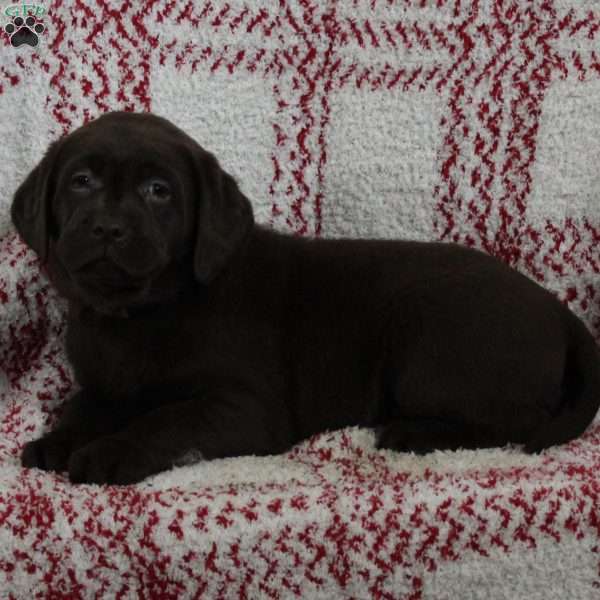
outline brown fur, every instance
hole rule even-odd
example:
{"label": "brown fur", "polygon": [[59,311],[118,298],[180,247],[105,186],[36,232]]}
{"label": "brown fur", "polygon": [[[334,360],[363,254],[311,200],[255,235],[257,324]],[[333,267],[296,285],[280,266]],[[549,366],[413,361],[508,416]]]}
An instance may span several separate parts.
{"label": "brown fur", "polygon": [[[192,449],[207,458],[278,453],[316,432],[352,425],[377,427],[379,447],[424,452],[434,449],[475,448],[517,443],[534,452],[579,436],[595,416],[600,400],[600,362],[596,345],[581,321],[536,283],[481,252],[443,243],[306,239],[280,234],[254,224],[250,204],[212,156],[166,120],[150,115],[111,113],[55,143],[16,193],[11,214],[19,233],[45,263],[52,282],[69,301],[67,349],[81,389],[70,399],[57,429],[24,448],[23,465],[68,472],[74,482],[131,483],[171,466]],[[159,191],[167,181],[168,199]]]}

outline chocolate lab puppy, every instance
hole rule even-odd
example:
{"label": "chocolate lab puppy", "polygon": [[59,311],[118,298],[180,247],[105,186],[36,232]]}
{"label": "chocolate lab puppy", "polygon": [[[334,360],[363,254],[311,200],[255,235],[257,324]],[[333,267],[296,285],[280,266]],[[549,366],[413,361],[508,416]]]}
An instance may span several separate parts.
{"label": "chocolate lab puppy", "polygon": [[600,358],[596,344],[584,325],[549,292],[490,256],[461,246],[437,243],[303,239],[255,225],[250,202],[211,154],[167,120],[147,114],[111,113],[79,129],[54,144],[16,192],[11,218],[22,238],[38,255],[52,283],[69,301],[67,351],[79,385],[55,430],[26,446],[21,459],[25,466],[67,472],[72,482],[129,484],[177,464],[191,452],[206,459],[279,453],[317,432],[353,425],[376,427],[378,447],[423,453],[435,449],[480,448],[516,443],[531,453],[578,437],[593,420],[600,402]]}

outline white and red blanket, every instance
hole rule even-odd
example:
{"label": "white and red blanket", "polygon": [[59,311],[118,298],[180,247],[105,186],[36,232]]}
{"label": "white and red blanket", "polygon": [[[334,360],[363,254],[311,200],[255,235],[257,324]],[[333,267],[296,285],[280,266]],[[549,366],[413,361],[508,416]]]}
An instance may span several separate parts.
{"label": "white and red blanket", "polygon": [[64,476],[20,468],[21,446],[50,428],[74,383],[63,349],[65,307],[46,282],[34,255],[17,239],[9,219],[11,195],[52,139],[109,109],[151,110],[174,121],[218,156],[253,201],[258,221],[303,235],[389,237],[452,241],[485,249],[559,294],[600,339],[600,6],[596,0],[202,0],[197,2],[109,0],[32,2],[36,23],[16,21],[21,5],[6,0],[0,8],[0,437],[0,598],[382,599],[589,600],[600,598],[600,425],[595,423],[581,439],[532,457],[512,448],[415,456],[375,450],[372,431],[355,429],[324,433],[277,457],[220,460],[178,468],[131,487],[73,486]]}

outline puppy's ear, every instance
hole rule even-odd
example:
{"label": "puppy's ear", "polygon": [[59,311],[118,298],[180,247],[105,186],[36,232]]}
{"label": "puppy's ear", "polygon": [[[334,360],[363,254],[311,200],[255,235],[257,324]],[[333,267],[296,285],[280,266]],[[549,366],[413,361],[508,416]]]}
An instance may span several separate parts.
{"label": "puppy's ear", "polygon": [[46,261],[48,249],[49,207],[51,199],[51,177],[59,145],[56,141],[49,148],[41,162],[33,169],[14,194],[11,210],[11,218],[20,236],[38,255],[42,263]]}
{"label": "puppy's ear", "polygon": [[195,167],[197,172],[195,177],[199,180],[200,198],[196,199],[197,205],[194,256],[194,268],[196,279],[204,283],[209,283],[225,264],[248,234],[254,223],[251,203],[239,189],[233,177],[221,169],[215,157],[211,153],[203,152],[200,154],[196,153]]}

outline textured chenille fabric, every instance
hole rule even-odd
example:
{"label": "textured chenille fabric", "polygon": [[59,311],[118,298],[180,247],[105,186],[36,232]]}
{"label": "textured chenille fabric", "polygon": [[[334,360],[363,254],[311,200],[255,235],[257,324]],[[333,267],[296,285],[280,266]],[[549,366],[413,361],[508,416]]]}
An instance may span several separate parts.
{"label": "textured chenille fabric", "polygon": [[50,287],[33,253],[18,239],[8,217],[12,194],[52,140],[109,109],[152,111],[173,121],[215,154],[252,201],[258,222],[301,235],[399,238],[459,242],[492,253],[551,290],[568,303],[600,340],[600,6],[596,0],[243,0],[184,2],[86,0],[31,3],[32,20],[8,0],[0,8],[0,551],[0,598],[427,599],[593,600],[600,597],[600,424],[594,424],[580,440],[528,457],[517,448],[413,455],[374,450],[374,432],[360,428],[322,433],[279,456],[238,458],[184,465],[130,487],[74,486],[63,475],[23,469],[18,458],[23,444],[50,429],[75,384],[64,354],[65,305]]}

